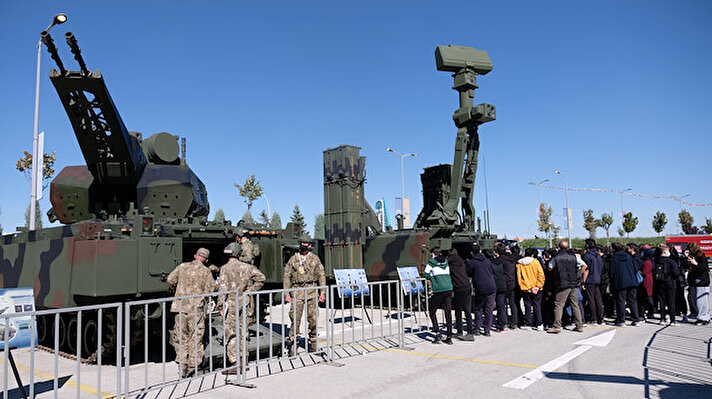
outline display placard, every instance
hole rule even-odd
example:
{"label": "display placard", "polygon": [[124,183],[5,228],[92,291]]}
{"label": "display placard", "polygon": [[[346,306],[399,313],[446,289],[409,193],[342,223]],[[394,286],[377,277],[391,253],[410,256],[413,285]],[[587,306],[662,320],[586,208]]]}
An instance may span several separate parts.
{"label": "display placard", "polygon": [[340,298],[357,297],[370,295],[370,290],[366,274],[364,269],[334,269],[334,274],[336,282],[338,286],[338,293]]}
{"label": "display placard", "polygon": [[[12,317],[6,319],[4,316],[10,315],[18,313],[31,312],[35,310],[33,288],[10,288],[8,289],[0,289],[0,350],[4,349],[6,335],[7,335],[9,348],[17,348],[30,346],[31,328],[35,328],[36,332],[36,326],[30,324],[32,321],[30,316]],[[35,345],[37,345],[37,333],[35,335]]]}
{"label": "display placard", "polygon": [[397,267],[398,274],[400,279],[403,290],[406,295],[416,294],[424,291],[424,287],[423,282],[416,266],[407,266],[405,267]]}

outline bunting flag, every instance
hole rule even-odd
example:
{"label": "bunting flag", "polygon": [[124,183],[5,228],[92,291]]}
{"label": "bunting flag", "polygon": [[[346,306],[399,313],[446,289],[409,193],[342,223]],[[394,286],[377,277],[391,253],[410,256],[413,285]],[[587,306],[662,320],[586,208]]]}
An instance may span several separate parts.
{"label": "bunting flag", "polygon": [[[702,203],[698,204],[685,201],[679,197],[675,196],[669,196],[640,193],[625,190],[621,190],[600,188],[574,188],[568,187],[567,191],[574,192],[591,192],[612,193],[637,197],[659,199],[671,199],[691,207],[705,207],[712,206],[712,203]],[[558,190],[564,190],[564,187],[532,182],[527,184],[543,188]]]}

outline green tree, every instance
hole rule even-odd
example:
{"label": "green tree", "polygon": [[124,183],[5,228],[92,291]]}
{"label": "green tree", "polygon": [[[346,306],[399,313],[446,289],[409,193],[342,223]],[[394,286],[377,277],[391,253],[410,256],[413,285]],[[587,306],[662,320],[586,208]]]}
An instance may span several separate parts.
{"label": "green tree", "polygon": [[214,221],[221,223],[224,223],[225,221],[225,214],[222,208],[219,208],[216,212],[214,217]]}
{"label": "green tree", "polygon": [[273,212],[273,213],[270,220],[269,227],[271,229],[282,229],[282,224],[281,217],[277,212]]}
{"label": "green tree", "polygon": [[589,238],[595,239],[595,232],[598,227],[600,227],[600,220],[596,219],[593,215],[593,209],[588,209],[583,211],[584,224],[583,226],[589,233]]}
{"label": "green tree", "polygon": [[[712,219],[710,218],[705,218],[705,225],[701,226],[702,230],[706,233],[708,234],[712,234]],[[1,228],[0,231],[1,233]]]}
{"label": "green tree", "polygon": [[628,212],[623,215],[624,219],[622,225],[627,237],[629,237],[629,234],[635,230],[637,226],[638,222],[638,218],[633,216],[632,212]]}
{"label": "green tree", "polygon": [[626,234],[625,230],[623,228],[619,227],[617,227],[617,232],[620,237],[624,237]]}
{"label": "green tree", "polygon": [[245,212],[242,217],[242,219],[246,225],[250,226],[254,226],[255,225],[255,221],[250,212]]}
{"label": "green tree", "polygon": [[[44,153],[43,156],[42,179],[42,190],[46,189],[50,179],[54,175],[55,171],[53,168],[56,161],[56,152],[52,152],[51,154]],[[32,164],[33,156],[28,151],[24,151],[24,155],[16,161],[15,167],[18,171],[23,173],[28,181],[32,182]],[[42,228],[42,213],[39,202],[37,200],[35,207],[35,228],[38,229]],[[25,215],[25,227],[29,229],[29,224],[31,208],[31,203],[29,203]]]}
{"label": "green tree", "polygon": [[265,210],[263,210],[260,212],[259,219],[259,225],[262,227],[267,228],[269,227],[270,219]]}
{"label": "green tree", "polygon": [[296,226],[298,226],[298,230],[297,232],[299,236],[304,235],[306,231],[306,224],[303,216],[298,205],[296,203],[291,218],[291,222]]}
{"label": "green tree", "polygon": [[538,220],[537,220],[539,231],[545,232],[547,240],[554,237],[558,234],[559,228],[554,225],[552,221],[551,217],[553,213],[551,206],[547,207],[545,203],[541,202],[539,206],[538,213]]}
{"label": "green tree", "polygon": [[[35,228],[40,229],[43,227],[42,222],[42,213],[40,207],[39,201],[36,201],[35,212]],[[29,229],[30,221],[30,216],[31,208],[29,204],[28,205],[25,214],[24,213],[25,219],[25,228]]]}
{"label": "green tree", "polygon": [[609,232],[614,220],[612,214],[608,213],[603,213],[605,214],[602,214],[599,220],[600,227],[602,227],[606,232],[606,245],[609,246],[610,244],[609,239],[610,241],[610,234]]}
{"label": "green tree", "polygon": [[253,174],[248,178],[246,179],[243,185],[236,183],[234,185],[239,191],[239,195],[244,198],[247,205],[247,213],[250,213],[253,202],[263,194],[263,189],[259,182],[255,177],[255,174]]}
{"label": "green tree", "polygon": [[314,231],[314,238],[324,240],[325,238],[325,219],[324,214],[319,214],[315,216]]}
{"label": "green tree", "polygon": [[666,214],[663,212],[657,211],[652,220],[652,226],[654,230],[658,235],[659,236],[660,234],[664,229],[667,223],[667,221]]}
{"label": "green tree", "polygon": [[678,221],[681,227],[684,234],[697,234],[699,230],[693,225],[694,220],[690,213],[686,210],[681,210],[678,215]]}

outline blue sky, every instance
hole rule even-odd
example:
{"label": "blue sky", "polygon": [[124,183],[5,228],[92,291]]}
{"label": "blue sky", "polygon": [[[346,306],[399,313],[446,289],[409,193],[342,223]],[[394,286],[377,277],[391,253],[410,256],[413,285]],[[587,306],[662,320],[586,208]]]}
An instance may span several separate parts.
{"label": "blue sky", "polygon": [[[68,22],[52,31],[68,69],[78,69],[61,37],[66,30],[74,32],[90,70],[100,69],[128,129],[148,134],[165,131],[187,138],[189,164],[208,187],[212,215],[220,207],[235,222],[247,210],[233,185],[256,173],[273,208],[287,221],[297,203],[312,227],[315,214],[323,212],[322,150],[344,144],[360,146],[367,159],[367,198],[371,204],[385,196],[391,208],[400,192],[399,159],[384,148],[420,154],[405,161],[405,187],[413,218],[423,206],[419,175],[426,166],[452,162],[456,130],[450,117],[458,105],[450,74],[436,71],[433,53],[436,45],[457,44],[487,50],[495,69],[480,79],[475,101],[495,104],[498,120],[480,128],[481,150],[474,204],[480,216],[485,207],[483,159],[486,167],[492,229],[499,235],[533,237],[536,233],[537,189],[526,183],[546,179],[559,186],[564,180],[552,172],[559,168],[566,173],[570,187],[595,187],[663,195],[686,195],[691,203],[712,203],[708,172],[712,134],[712,77],[708,72],[712,61],[712,3],[699,1],[501,2],[301,2],[187,2],[5,1],[0,4],[2,15],[0,117],[2,187],[0,223],[6,233],[23,224],[30,188],[23,175],[14,169],[14,161],[31,148],[37,39],[56,12],[68,13]],[[84,162],[69,123],[47,75],[53,63],[43,49],[39,129],[46,131],[45,148],[58,154],[57,170]],[[621,195],[571,192],[569,198],[574,215],[574,236],[584,236],[581,212],[591,207],[596,215],[621,212]],[[624,195],[622,206],[640,218],[635,235],[654,235],[649,221],[656,210],[665,211],[671,221],[681,208],[677,202]],[[541,189],[541,199],[554,207],[556,222],[562,224],[563,191]],[[698,224],[712,216],[712,207],[691,207],[690,211]],[[267,208],[265,200],[255,201],[255,213]],[[672,220],[664,233],[678,231]],[[41,208],[49,209],[48,192]]]}

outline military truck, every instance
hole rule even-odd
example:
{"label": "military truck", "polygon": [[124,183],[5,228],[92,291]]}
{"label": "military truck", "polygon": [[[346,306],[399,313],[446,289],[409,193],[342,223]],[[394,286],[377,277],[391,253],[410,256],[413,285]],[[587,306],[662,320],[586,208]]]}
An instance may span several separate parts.
{"label": "military truck", "polygon": [[[51,309],[171,296],[165,278],[179,263],[191,260],[198,247],[206,247],[212,252],[211,261],[220,266],[226,261],[222,255],[226,245],[235,240],[235,229],[248,229],[252,239],[260,248],[261,255],[255,263],[267,277],[267,289],[281,284],[284,262],[298,247],[295,226],[289,224],[285,230],[261,229],[239,223],[234,227],[230,221],[208,221],[209,207],[207,188],[186,162],[186,141],[163,131],[144,138],[141,133],[128,131],[99,71],[88,71],[75,37],[71,32],[66,33],[66,40],[80,68],[79,72],[66,70],[52,38],[47,31],[41,33],[41,39],[60,70],[52,69],[49,76],[69,119],[87,165],[65,167],[51,183],[49,220],[62,222],[61,226],[4,235],[0,244],[0,288],[33,287],[37,309]],[[60,349],[76,354],[77,314],[63,314],[59,321]],[[95,315],[84,315],[82,324],[83,354],[92,354],[96,349],[97,320]],[[41,344],[53,345],[53,317],[38,317],[38,337]],[[107,314],[105,332],[110,335],[114,330],[115,316]],[[151,308],[151,317],[160,318],[160,311]],[[141,320],[140,314],[133,314],[132,319]]]}
{"label": "military truck", "polygon": [[468,47],[448,45],[436,47],[435,56],[438,71],[453,72],[454,88],[458,93],[460,106],[452,117],[457,129],[453,163],[427,167],[421,175],[423,206],[412,229],[403,229],[402,217],[398,218],[398,229],[383,231],[375,213],[365,198],[365,157],[360,156],[360,147],[345,145],[324,150],[324,170],[325,236],[324,249],[327,274],[333,277],[333,269],[348,268],[364,268],[370,280],[398,279],[397,266],[418,266],[421,272],[428,260],[430,248],[438,246],[443,249],[458,248],[460,254],[467,254],[467,248],[476,242],[483,248],[492,248],[496,239],[495,235],[481,229],[480,219],[476,217],[473,200],[480,142],[478,132],[479,126],[496,119],[495,107],[490,104],[473,105],[477,75],[487,75],[493,68],[487,52]]}

